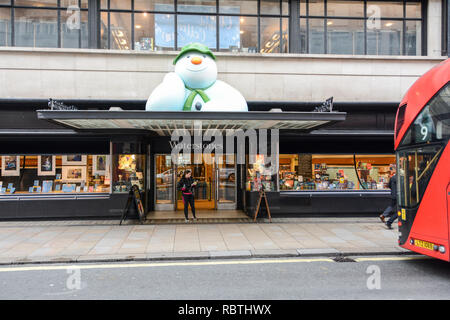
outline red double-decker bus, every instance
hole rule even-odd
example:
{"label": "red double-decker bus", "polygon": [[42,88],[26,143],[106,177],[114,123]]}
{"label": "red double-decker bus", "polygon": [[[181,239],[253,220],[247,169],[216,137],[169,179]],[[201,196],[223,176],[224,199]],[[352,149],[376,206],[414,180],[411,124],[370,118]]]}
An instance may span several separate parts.
{"label": "red double-decker bus", "polygon": [[395,127],[395,147],[397,160],[399,246],[426,255],[450,262],[450,246],[450,148],[449,144],[450,128],[450,60],[449,58],[426,73],[415,82],[408,91],[400,104],[397,113]]}

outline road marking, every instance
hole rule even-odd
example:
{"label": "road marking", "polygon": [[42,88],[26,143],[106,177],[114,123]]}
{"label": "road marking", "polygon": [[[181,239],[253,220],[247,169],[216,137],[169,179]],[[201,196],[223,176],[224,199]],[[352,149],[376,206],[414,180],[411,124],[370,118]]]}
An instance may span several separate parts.
{"label": "road marking", "polygon": [[[57,265],[40,266],[20,267],[8,267],[0,268],[0,272],[40,271],[64,270],[68,268],[91,269],[108,269],[131,268],[169,267],[186,266],[199,266],[222,265],[264,264],[314,262],[336,262],[330,258],[296,258],[294,259],[278,259],[256,260],[240,260],[218,261],[181,262],[160,263],[156,262],[152,263],[126,263],[118,264],[114,263],[108,264],[79,264]],[[430,259],[429,257],[423,256],[410,256],[408,257],[375,257],[353,258],[352,259],[357,262],[382,261],[398,261],[415,260]]]}
{"label": "road marking", "polygon": [[335,262],[329,258],[322,258],[302,259],[296,258],[298,259],[278,259],[256,260],[241,260],[219,261],[188,262],[157,263],[140,263],[118,264],[110,263],[112,264],[93,264],[85,265],[71,264],[63,266],[59,265],[55,266],[43,266],[21,267],[14,267],[0,268],[0,272],[38,271],[63,270],[68,268],[91,269],[105,269],[128,268],[166,267],[179,266],[197,266],[220,265],[258,264],[292,263],[309,262]]}
{"label": "road marking", "polygon": [[353,258],[356,262],[375,261],[397,261],[412,260],[416,260],[429,259],[429,257],[423,256],[412,256],[408,257],[373,257],[357,258]]}

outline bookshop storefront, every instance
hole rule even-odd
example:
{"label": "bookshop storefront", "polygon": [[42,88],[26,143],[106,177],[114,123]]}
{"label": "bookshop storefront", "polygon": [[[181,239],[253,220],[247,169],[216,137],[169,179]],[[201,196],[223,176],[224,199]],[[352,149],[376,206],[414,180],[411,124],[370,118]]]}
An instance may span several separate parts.
{"label": "bookshop storefront", "polygon": [[[154,154],[155,178],[155,210],[175,210],[183,208],[181,196],[175,187],[177,180],[185,169],[190,169],[195,180],[199,180],[196,192],[196,207],[203,209],[243,209],[251,216],[254,211],[260,189],[264,189],[269,198],[271,212],[282,216],[300,214],[368,214],[384,210],[390,195],[388,184],[390,178],[395,172],[395,154],[306,154],[278,154],[278,169],[274,174],[264,163],[264,155],[256,155],[256,162],[250,163],[248,156],[245,165],[235,164],[235,154],[221,155],[224,159],[219,163],[210,164],[203,160],[195,165],[193,161],[194,154],[190,154],[175,165],[170,154]],[[225,157],[231,158],[231,162],[226,162]]]}
{"label": "bookshop storefront", "polygon": [[[315,113],[305,112],[276,114],[263,112],[271,117],[257,120],[258,115],[252,112],[240,114],[242,128],[249,128],[257,121],[266,127],[279,129],[279,141],[274,150],[269,149],[269,155],[277,154],[269,168],[263,154],[257,154],[252,161],[249,155],[249,139],[246,143],[244,163],[239,162],[237,145],[218,154],[206,152],[207,143],[203,143],[199,159],[193,147],[174,162],[171,154],[174,145],[169,134],[172,128],[159,125],[151,130],[149,121],[154,121],[155,113],[151,113],[153,120],[149,120],[148,112],[133,112],[132,121],[128,112],[113,113],[120,116],[112,122],[108,111],[96,112],[95,121],[86,118],[86,112],[76,111],[72,119],[67,118],[68,112],[64,112],[65,119],[58,119],[56,112],[40,112],[40,120],[64,123],[66,128],[20,135],[15,132],[10,136],[2,135],[0,212],[2,219],[121,217],[133,184],[139,187],[146,212],[182,210],[181,198],[175,186],[180,174],[187,169],[192,170],[194,178],[199,181],[196,197],[196,207],[201,210],[242,210],[252,217],[260,188],[267,192],[272,214],[279,216],[372,214],[381,210],[389,203],[388,180],[395,170],[395,158],[391,150],[390,135],[381,139],[361,136],[347,137],[327,137],[309,134],[310,129],[326,123],[335,123],[345,119],[345,113]],[[213,117],[222,118],[216,125],[226,128],[231,122],[215,112]],[[210,127],[214,120],[204,118],[203,127]],[[187,125],[188,114],[184,113],[183,128]],[[130,123],[138,124],[141,129],[131,128]],[[143,114],[139,122],[136,113]],[[231,119],[236,128],[237,119]],[[177,123],[173,118],[168,124]]]}
{"label": "bookshop storefront", "polygon": [[120,217],[124,209],[132,185],[137,185],[144,192],[146,187],[145,174],[146,163],[145,146],[141,136],[88,135],[78,136],[69,132],[71,130],[55,130],[56,135],[40,134],[21,136],[1,136],[0,141],[2,148],[1,156],[0,197],[0,219],[61,218]]}

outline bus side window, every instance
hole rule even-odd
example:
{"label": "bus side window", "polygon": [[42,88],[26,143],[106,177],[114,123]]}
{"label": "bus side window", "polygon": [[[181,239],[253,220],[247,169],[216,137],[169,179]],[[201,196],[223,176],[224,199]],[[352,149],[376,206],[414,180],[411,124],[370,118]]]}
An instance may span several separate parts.
{"label": "bus side window", "polygon": [[443,139],[442,131],[443,127],[443,125],[442,121],[437,121],[436,126],[436,138],[439,140]]}

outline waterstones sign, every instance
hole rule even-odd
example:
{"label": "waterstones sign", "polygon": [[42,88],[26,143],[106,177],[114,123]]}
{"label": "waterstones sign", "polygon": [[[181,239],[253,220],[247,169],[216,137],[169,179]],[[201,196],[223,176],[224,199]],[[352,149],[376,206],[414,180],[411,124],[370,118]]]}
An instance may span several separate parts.
{"label": "waterstones sign", "polygon": [[187,143],[178,143],[175,141],[170,141],[170,146],[172,150],[178,145],[178,147],[185,150],[185,149],[189,149],[193,151],[196,150],[201,151],[201,152],[207,148],[210,148],[215,150],[220,149],[224,150],[223,149],[223,145],[214,143],[203,143],[199,144]]}
{"label": "waterstones sign", "polygon": [[[209,130],[203,133],[201,131],[195,132],[193,136],[188,130],[180,129],[172,132],[170,143],[171,145],[171,154],[172,162],[176,164],[186,164],[191,162],[191,154],[194,153],[194,164],[200,164],[204,161],[209,164],[217,163],[218,164],[226,163],[233,164],[245,164],[247,154],[249,164],[255,164],[257,159],[264,159],[264,164],[266,168],[276,173],[278,167],[279,129],[266,130],[268,129],[228,130]],[[221,157],[225,154],[225,150],[232,150],[232,156],[228,157]],[[246,142],[248,142],[248,148],[246,151]],[[234,154],[236,154],[236,161],[234,155]]]}

